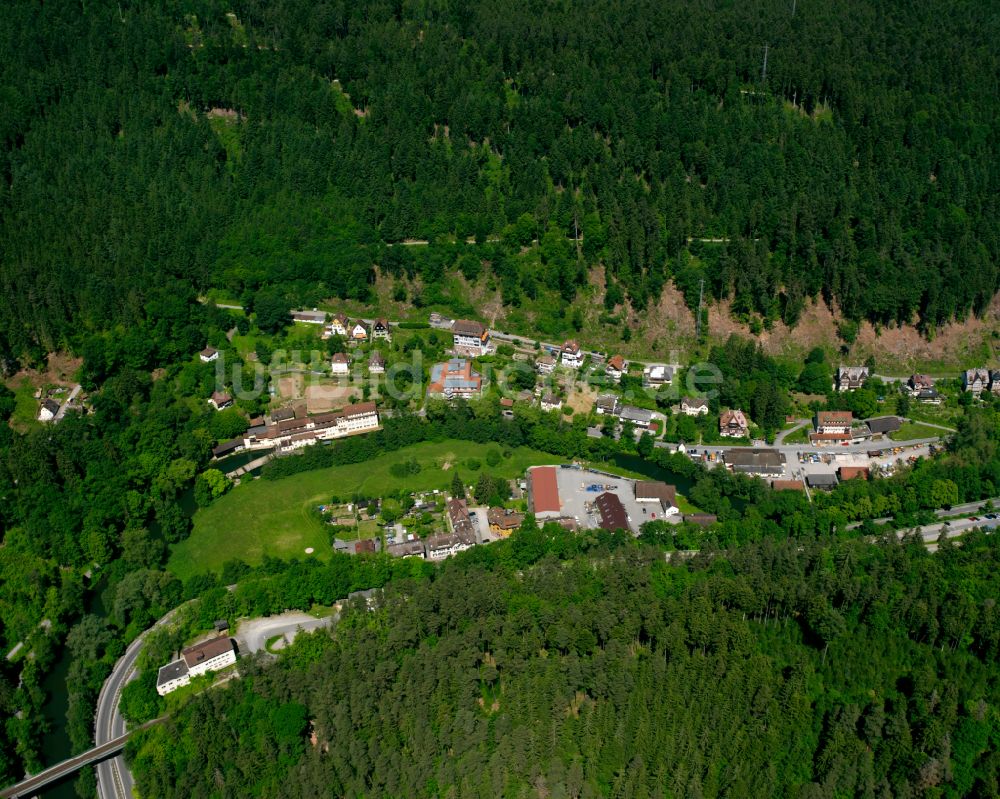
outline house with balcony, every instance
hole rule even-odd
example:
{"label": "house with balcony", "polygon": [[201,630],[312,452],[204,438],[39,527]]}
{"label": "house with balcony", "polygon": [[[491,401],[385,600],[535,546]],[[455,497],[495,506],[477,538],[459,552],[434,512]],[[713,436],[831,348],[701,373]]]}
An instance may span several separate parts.
{"label": "house with balcony", "polygon": [[746,438],[749,434],[749,427],[745,414],[738,409],[724,411],[720,416],[719,425],[720,436],[732,438]]}
{"label": "house with balcony", "polygon": [[490,342],[489,330],[479,322],[470,320],[457,320],[452,324],[453,344],[453,349],[456,354],[467,355],[475,357],[485,355],[489,352]]}
{"label": "house with balcony", "polygon": [[560,351],[560,361],[562,365],[571,368],[576,369],[583,365],[584,355],[579,345],[575,340],[569,340],[564,343]]}
{"label": "house with balcony", "polygon": [[868,379],[870,369],[866,366],[846,366],[840,365],[837,370],[835,380],[835,384],[838,391],[842,392],[861,388]]}
{"label": "house with balcony", "polygon": [[629,363],[620,355],[615,355],[607,360],[605,367],[605,374],[611,379],[616,382],[620,381],[621,377],[628,372]]}
{"label": "house with balcony", "polygon": [[702,416],[709,414],[709,406],[707,400],[699,398],[690,398],[684,397],[680,403],[680,412],[688,416]]}
{"label": "house with balcony", "polygon": [[665,364],[649,364],[644,368],[643,375],[643,385],[647,388],[657,389],[671,384],[674,376],[674,371],[673,367]]}

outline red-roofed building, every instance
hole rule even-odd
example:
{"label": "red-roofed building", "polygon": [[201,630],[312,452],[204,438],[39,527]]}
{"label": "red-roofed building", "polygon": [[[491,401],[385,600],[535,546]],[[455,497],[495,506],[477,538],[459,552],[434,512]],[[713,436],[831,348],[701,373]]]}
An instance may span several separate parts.
{"label": "red-roofed building", "polygon": [[529,505],[531,512],[540,517],[551,517],[560,515],[561,505],[559,494],[557,476],[557,467],[549,466],[532,467],[528,472],[528,483]]}

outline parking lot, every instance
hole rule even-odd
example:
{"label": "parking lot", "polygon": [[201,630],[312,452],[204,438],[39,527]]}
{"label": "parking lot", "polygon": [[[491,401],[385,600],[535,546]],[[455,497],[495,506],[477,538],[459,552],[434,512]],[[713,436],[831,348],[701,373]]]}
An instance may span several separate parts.
{"label": "parking lot", "polygon": [[597,528],[600,523],[600,517],[592,507],[594,500],[606,490],[617,495],[625,509],[634,533],[638,533],[641,525],[646,521],[663,518],[673,522],[680,522],[680,514],[664,518],[659,503],[647,502],[640,503],[635,500],[633,480],[584,469],[570,468],[557,468],[557,481],[562,514],[574,518],[582,528]]}

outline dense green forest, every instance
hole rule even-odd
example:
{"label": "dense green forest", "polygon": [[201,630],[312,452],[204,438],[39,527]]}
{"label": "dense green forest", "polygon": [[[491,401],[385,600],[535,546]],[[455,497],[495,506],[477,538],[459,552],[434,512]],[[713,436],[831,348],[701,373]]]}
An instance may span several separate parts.
{"label": "dense green forest", "polygon": [[610,539],[587,554],[556,555],[539,539],[566,537],[554,524],[545,533],[525,531],[502,545],[465,552],[431,578],[393,583],[372,613],[361,603],[332,631],[303,636],[272,665],[244,663],[244,679],[197,698],[159,727],[144,734],[128,748],[140,795],[164,797],[478,796],[482,797],[921,796],[998,796],[1000,725],[997,667],[1000,621],[996,611],[1000,542],[980,535],[930,556],[920,543],[766,543],[673,566],[628,538]]}
{"label": "dense green forest", "polygon": [[[419,277],[419,302],[434,302],[443,276],[455,268],[472,279],[489,269],[508,304],[537,299],[558,306],[574,296],[594,263],[607,266],[607,305],[647,306],[671,278],[696,303],[699,282],[739,313],[794,322],[808,297],[821,295],[851,317],[886,322],[920,319],[925,327],[983,309],[998,289],[999,17],[981,0],[819,3],[811,0],[544,3],[185,0],[157,3],[104,0],[59,3],[13,0],[4,6],[0,54],[0,357],[35,359],[94,330],[159,321],[165,300],[219,287],[251,303],[263,288],[303,303],[331,296],[366,297],[375,263],[391,274]],[[460,242],[415,258],[410,249],[382,246],[409,237]]]}

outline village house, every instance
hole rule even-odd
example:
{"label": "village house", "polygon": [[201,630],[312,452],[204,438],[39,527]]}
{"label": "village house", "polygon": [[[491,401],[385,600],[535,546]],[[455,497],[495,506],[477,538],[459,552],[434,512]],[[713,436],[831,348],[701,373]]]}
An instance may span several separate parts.
{"label": "village house", "polygon": [[424,542],[419,537],[387,545],[386,552],[394,557],[416,557],[424,559],[426,554]]}
{"label": "village house", "polygon": [[216,361],[219,356],[219,351],[211,347],[207,347],[199,353],[200,362],[207,363]]}
{"label": "village house", "polygon": [[914,399],[918,402],[931,405],[940,405],[944,400],[943,396],[934,388],[930,388],[926,389],[922,389],[914,395]]}
{"label": "village house", "polygon": [[684,397],[680,403],[680,412],[688,416],[700,416],[709,414],[709,406],[707,400],[696,398],[690,398]]}
{"label": "village house", "polygon": [[934,385],[933,379],[927,375],[921,374],[912,374],[907,383],[909,392],[912,396],[916,396],[922,391],[932,389]]}
{"label": "village house", "polygon": [[867,380],[869,376],[869,368],[866,366],[844,366],[842,365],[838,367],[836,374],[836,389],[841,392],[861,388]]}
{"label": "village house", "polygon": [[963,389],[977,396],[989,387],[990,375],[988,370],[984,368],[974,368],[965,370],[963,374]]}
{"label": "village house", "polygon": [[724,437],[737,438],[747,437],[749,433],[748,424],[744,413],[738,409],[734,409],[723,412],[720,417],[719,424],[719,428],[720,436]]}
{"label": "village house", "polygon": [[676,498],[676,487],[661,481],[647,481],[639,480],[634,483],[634,496],[637,503],[657,503],[663,516],[671,516],[679,513]]}
{"label": "village house", "polygon": [[233,404],[233,400],[229,393],[217,391],[212,393],[207,402],[218,411],[229,407]]}
{"label": "village house", "polygon": [[48,398],[41,401],[38,416],[38,420],[44,422],[52,421],[57,415],[60,409],[60,403]]}
{"label": "village house", "polygon": [[364,323],[359,320],[350,328],[350,337],[353,342],[364,342],[368,340],[368,330]]}
{"label": "village house", "polygon": [[479,396],[482,390],[482,376],[473,369],[471,362],[465,359],[454,358],[446,362],[436,364],[432,367],[428,394],[432,396],[439,396],[448,399],[469,399]]}
{"label": "village house", "polygon": [[447,502],[446,509],[450,528],[453,533],[471,534],[475,538],[475,526],[468,509],[466,501],[463,499],[452,497]]}
{"label": "village house", "polygon": [[801,480],[793,479],[773,479],[771,485],[772,489],[776,491],[784,491],[788,490],[804,492],[804,484]]}
{"label": "village house", "polygon": [[474,534],[460,533],[455,532],[431,536],[425,542],[427,560],[441,560],[475,546],[476,542]]}
{"label": "village house", "polygon": [[550,354],[544,354],[537,357],[535,363],[537,371],[541,374],[549,374],[554,371],[556,364],[556,359]]}
{"label": "village house", "polygon": [[569,340],[564,343],[560,351],[560,360],[562,365],[567,367],[576,369],[582,365],[584,358],[583,353],[578,343],[574,340]]}
{"label": "village house", "polygon": [[385,360],[381,353],[377,351],[373,351],[370,356],[368,363],[369,374],[381,374],[385,372]]}
{"label": "village house", "polygon": [[990,378],[989,387],[991,393],[995,395],[1000,394],[1000,370],[991,370],[989,373]]}
{"label": "village house", "polygon": [[603,394],[598,396],[595,405],[595,412],[599,415],[608,415],[617,416],[620,405],[620,400],[618,396],[613,394]]}
{"label": "village house", "polygon": [[541,399],[541,409],[544,411],[560,410],[563,405],[562,399],[551,392],[547,392]]}
{"label": "village house", "polygon": [[331,374],[336,377],[344,377],[349,375],[350,369],[350,357],[345,353],[341,352],[333,355],[331,359]]}
{"label": "village house", "polygon": [[391,340],[391,329],[388,321],[383,318],[378,318],[374,320],[372,327],[372,338],[374,339]]}
{"label": "village house", "polygon": [[815,429],[817,433],[850,433],[853,423],[853,413],[850,411],[818,411],[815,417]]}
{"label": "village house", "polygon": [[647,388],[659,388],[663,386],[669,385],[673,382],[674,371],[673,367],[663,364],[649,364],[644,368],[643,375],[643,385]]}
{"label": "village house", "polygon": [[351,327],[350,321],[345,314],[339,312],[333,315],[328,323],[324,328],[322,338],[327,339],[334,336],[348,337]]}
{"label": "village house", "polygon": [[652,411],[634,406],[626,405],[621,405],[616,413],[621,422],[629,422],[633,424],[637,431],[645,431],[650,429],[653,417]]}
{"label": "village house", "polygon": [[501,414],[506,418],[513,418],[514,414],[513,412],[514,400],[509,397],[504,397],[500,399],[499,403],[501,410]]}
{"label": "village house", "polygon": [[456,354],[468,355],[475,357],[486,355],[489,350],[490,338],[488,329],[479,322],[470,320],[457,320],[452,324],[453,342],[453,349]]}
{"label": "village house", "polygon": [[515,511],[498,507],[490,507],[487,513],[487,519],[490,531],[495,535],[501,537],[507,537],[523,523],[524,515]]}
{"label": "village house", "polygon": [[849,411],[821,411],[816,413],[814,420],[815,430],[809,436],[812,443],[817,446],[847,444],[852,440],[853,413]]}
{"label": "village house", "polygon": [[608,377],[616,382],[620,381],[621,377],[627,372],[629,364],[621,355],[614,355],[608,361],[605,367],[605,372]]}

